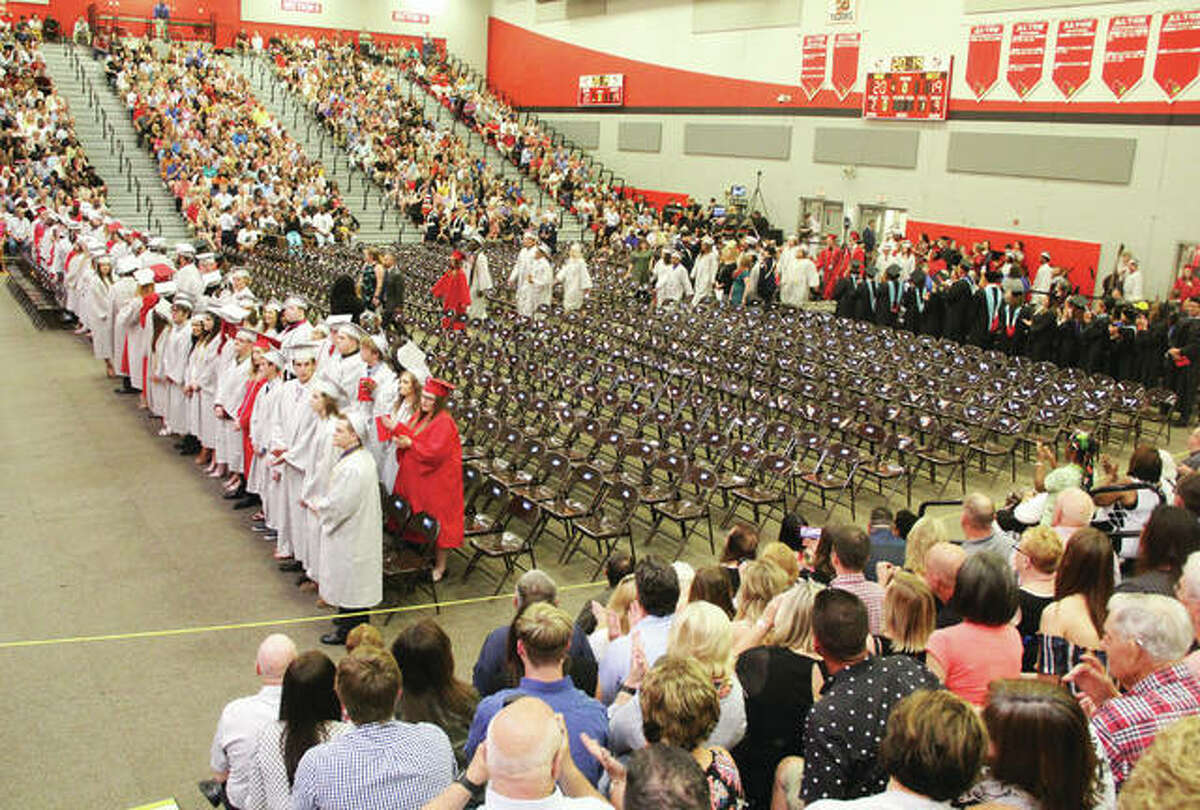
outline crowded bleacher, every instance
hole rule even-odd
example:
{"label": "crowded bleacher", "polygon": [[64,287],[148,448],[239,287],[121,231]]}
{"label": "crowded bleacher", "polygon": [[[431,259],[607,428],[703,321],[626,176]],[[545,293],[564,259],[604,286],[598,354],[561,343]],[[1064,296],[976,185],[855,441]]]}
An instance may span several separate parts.
{"label": "crowded bleacher", "polygon": [[[218,708],[203,794],[225,808],[663,807],[668,808],[1146,808],[1166,800],[1192,807],[1200,716],[1200,437],[1193,415],[1200,353],[1200,288],[1187,271],[1163,301],[1148,296],[1133,255],[1092,291],[1050,254],[931,235],[799,232],[778,243],[748,220],[734,225],[700,204],[665,213],[604,184],[583,161],[435,51],[404,47],[367,56],[348,44],[275,36],[258,55],[329,131],[337,147],[424,230],[424,243],[366,245],[324,168],[263,107],[231,59],[198,44],[129,42],[104,53],[106,72],[193,235],[176,245],[114,217],[42,58],[38,36],[0,35],[0,174],[5,262],[46,289],[97,366],[235,511],[284,579],[333,616],[316,646],[273,632],[256,651],[257,694]],[[438,605],[453,579],[478,596],[512,593],[479,651],[447,633],[438,614],[371,615],[422,599]],[[436,98],[550,195],[542,211],[398,86],[402,74]],[[576,616],[559,606],[563,577],[598,584]],[[560,208],[582,219],[595,239],[558,244]]]}

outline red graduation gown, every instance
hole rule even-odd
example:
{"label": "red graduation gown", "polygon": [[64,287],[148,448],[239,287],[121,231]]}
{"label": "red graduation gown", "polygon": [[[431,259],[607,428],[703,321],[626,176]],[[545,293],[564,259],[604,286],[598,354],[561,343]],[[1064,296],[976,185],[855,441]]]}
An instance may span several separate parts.
{"label": "red graduation gown", "polygon": [[413,431],[421,414],[416,414],[406,425],[397,425],[395,433],[412,436],[413,444],[409,449],[396,449],[399,468],[396,484],[396,493],[408,500],[414,513],[424,511],[437,519],[440,525],[440,532],[437,544],[439,548],[458,548],[464,542],[464,508],[461,443],[457,427],[451,415],[444,411],[436,415],[420,432]]}
{"label": "red graduation gown", "polygon": [[455,317],[447,316],[442,319],[442,329],[463,329],[463,318],[471,301],[469,286],[465,273],[459,268],[452,268],[445,272],[432,288],[432,295],[442,300],[444,310],[455,313]]}
{"label": "red graduation gown", "polygon": [[248,385],[241,404],[238,410],[238,417],[243,449],[243,476],[248,478],[253,454],[250,433],[250,423],[257,396],[265,383],[265,377],[251,381]]}

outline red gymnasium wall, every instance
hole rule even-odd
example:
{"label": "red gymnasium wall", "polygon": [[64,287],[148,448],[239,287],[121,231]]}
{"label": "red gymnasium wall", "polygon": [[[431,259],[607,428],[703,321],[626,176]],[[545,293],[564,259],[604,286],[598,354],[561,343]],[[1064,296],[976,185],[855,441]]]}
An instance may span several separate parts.
{"label": "red gymnasium wall", "polygon": [[1023,242],[1026,262],[1031,272],[1035,271],[1042,251],[1050,252],[1052,265],[1069,268],[1071,281],[1085,294],[1091,294],[1097,278],[1100,273],[1098,266],[1101,247],[1099,243],[1072,240],[1013,232],[956,226],[910,219],[907,223],[906,238],[915,243],[922,234],[926,234],[932,240],[944,235],[961,244],[966,243],[972,244],[987,240],[992,249],[1000,249],[1005,245],[1019,240]]}
{"label": "red gymnasium wall", "polygon": [[[278,25],[241,20],[241,0],[174,0],[171,5],[173,20],[206,19],[215,13],[217,26],[217,45],[222,48],[230,46],[238,32],[243,29],[249,34],[256,30],[266,39],[273,35],[291,35],[333,38],[357,38],[359,31],[288,25]],[[49,6],[17,2],[7,2],[7,13],[15,19],[34,14],[43,17],[55,17],[68,35],[78,17],[85,16],[92,0],[52,0]],[[156,0],[121,0],[118,13],[123,17],[151,17]],[[372,32],[375,42],[388,43],[420,44],[421,37]],[[445,50],[445,39],[434,39],[440,49]],[[137,25],[129,25],[132,34],[142,34]],[[107,10],[107,4],[99,1],[97,10]]]}

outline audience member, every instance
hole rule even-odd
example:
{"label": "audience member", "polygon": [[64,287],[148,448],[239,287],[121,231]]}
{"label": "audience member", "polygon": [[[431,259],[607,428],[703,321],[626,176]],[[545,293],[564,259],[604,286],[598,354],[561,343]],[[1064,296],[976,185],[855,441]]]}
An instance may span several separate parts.
{"label": "audience member", "polygon": [[746,645],[744,639],[753,632],[755,624],[763,614],[771,600],[784,591],[792,584],[784,570],[769,560],[754,560],[744,566],[741,577],[741,584],[736,597],[736,611],[733,624],[733,633],[734,645],[743,650]]}
{"label": "audience member", "polygon": [[1176,588],[1177,597],[1185,607],[1192,621],[1196,640],[1192,646],[1192,651],[1186,660],[1194,675],[1200,679],[1200,552],[1193,552],[1189,557]]}
{"label": "audience member", "polygon": [[[635,568],[636,598],[629,610],[631,629],[636,629],[649,667],[666,651],[669,632],[679,597],[679,589],[677,575],[672,567],[652,556],[641,560]],[[631,634],[612,640],[600,665],[596,696],[606,705],[612,703],[630,670],[632,651]]]}
{"label": "audience member", "polygon": [[945,683],[947,688],[975,705],[984,705],[988,683],[998,678],[1019,677],[1023,650],[1019,633],[1011,622],[1018,608],[1018,588],[1014,572],[1004,559],[989,552],[976,552],[967,557],[958,572],[954,594],[955,610],[963,619],[956,626],[935,630],[927,642],[929,668]]}
{"label": "audience member", "polygon": [[472,721],[464,752],[469,760],[487,733],[488,725],[504,706],[518,696],[525,695],[537,698],[563,717],[570,735],[571,757],[588,780],[595,784],[599,778],[601,768],[584,747],[579,735],[584,732],[602,744],[607,743],[609,723],[604,707],[601,703],[576,687],[563,673],[568,645],[576,628],[568,615],[550,602],[542,601],[530,605],[523,609],[514,622],[517,654],[523,664],[524,674],[515,688],[505,689],[485,697],[480,701]]}
{"label": "audience member", "polygon": [[962,548],[968,555],[989,550],[1007,561],[1011,547],[996,530],[995,522],[996,518],[995,510],[992,500],[983,493],[969,493],[964,499],[960,520],[960,526],[963,533]]}
{"label": "audience member", "polygon": [[289,810],[292,806],[292,787],[300,758],[313,746],[335,738],[352,728],[350,724],[342,722],[341,706],[334,690],[335,666],[327,656],[317,650],[298,655],[287,668],[282,683],[279,719],[264,726],[258,738],[254,762],[244,803],[238,806],[243,810]]}
{"label": "audience member", "polygon": [[782,542],[774,541],[765,545],[759,552],[759,559],[765,561],[772,562],[785,572],[789,585],[794,584],[800,576],[800,561],[794,552]]}
{"label": "audience member", "polygon": [[989,688],[987,704],[982,712],[990,743],[987,768],[982,779],[962,796],[963,805],[994,804],[1005,807],[1045,810],[1098,810],[1115,807],[1115,795],[1112,774],[1089,729],[1088,719],[1074,697],[1061,686],[1031,679],[995,680]]}
{"label": "audience member", "polygon": [[677,746],[660,743],[643,747],[630,756],[622,803],[618,803],[614,795],[614,806],[629,808],[654,808],[658,810],[711,810],[709,791],[704,772],[689,752]]}
{"label": "audience member", "polygon": [[738,523],[733,526],[727,534],[725,543],[719,558],[719,563],[729,580],[731,591],[736,593],[740,586],[740,579],[741,567],[756,557],[759,535],[757,529],[744,524]]}
{"label": "audience member", "polygon": [[868,621],[866,608],[856,595],[831,587],[816,595],[813,611],[814,646],[826,665],[827,680],[821,697],[810,712],[805,735],[802,797],[806,804],[824,798],[847,799],[873,795],[886,789],[888,778],[878,754],[889,712],[900,700],[916,690],[937,688],[938,681],[926,668],[908,656],[870,657],[867,651]]}
{"label": "audience member", "polygon": [[[938,543],[947,542],[948,535],[942,520],[932,515],[927,515],[918,519],[911,527],[906,538],[906,546],[903,567],[919,576],[924,576],[926,557],[930,548]],[[884,582],[881,576],[880,581]]]}
{"label": "audience member", "polygon": [[[510,631],[510,624],[493,629],[484,641],[473,669],[473,684],[482,698],[514,684],[520,676],[512,670]],[[586,634],[577,627],[571,636],[568,654],[567,672],[578,688],[591,695],[596,689],[597,664]],[[557,585],[549,575],[537,568],[522,575],[517,581],[513,602],[517,615],[531,604],[546,602],[557,605]]]}
{"label": "audience member", "polygon": [[1200,525],[1192,514],[1184,509],[1172,506],[1160,506],[1153,511],[1142,530],[1136,562],[1135,575],[1117,585],[1117,593],[1155,593],[1168,596],[1172,596],[1183,565],[1189,554],[1200,549]]}
{"label": "audience member", "polygon": [[431,723],[445,731],[461,767],[468,759],[463,751],[479,699],[471,685],[456,678],[451,640],[435,621],[427,618],[414,623],[403,629],[392,644],[391,651],[399,669],[403,686],[396,708],[395,719],[411,723]]}
{"label": "audience member", "polygon": [[[1109,533],[1120,533],[1119,557],[1130,560],[1136,556],[1141,531],[1156,507],[1168,502],[1161,485],[1163,474],[1163,459],[1156,447],[1140,443],[1133,450],[1124,476],[1120,475],[1113,460],[1106,455],[1101,456],[1101,465],[1106,477],[1100,486],[1135,486],[1139,488],[1119,492],[1101,493],[1093,495],[1094,503],[1100,510],[1096,517],[1097,524]],[[1194,439],[1189,436],[1189,448]]]}
{"label": "audience member", "polygon": [[848,800],[824,799],[807,806],[815,810],[840,808],[931,808],[946,807],[949,801],[956,798],[974,782],[986,755],[988,744],[987,735],[978,715],[968,703],[944,691],[918,690],[900,700],[891,711],[879,749],[879,762],[889,778],[885,791],[866,798]]}
{"label": "audience member", "polygon": [[218,722],[211,749],[211,767],[216,780],[224,784],[224,796],[227,803],[237,807],[246,807],[254,766],[260,731],[280,716],[282,684],[286,671],[297,655],[294,643],[284,634],[271,634],[260,644],[256,657],[256,672],[262,686],[257,694],[233,700],[224,708]]}
{"label": "audience member", "polygon": [[1064,546],[1079,529],[1088,527],[1091,523],[1095,512],[1095,505],[1090,495],[1079,488],[1072,487],[1063,490],[1057,497],[1049,526],[1060,536]]}
{"label": "audience member", "polygon": [[453,782],[455,770],[454,753],[444,731],[429,723],[412,724],[394,720],[395,705],[401,689],[399,668],[390,653],[375,648],[360,647],[339,662],[334,686],[343,708],[355,727],[334,739],[311,747],[298,762],[293,788],[293,810],[349,810],[368,807],[384,810],[414,810],[426,804]]}
{"label": "audience member", "polygon": [[885,591],[882,622],[883,628],[882,633],[874,638],[876,652],[880,655],[905,654],[925,664],[927,642],[936,627],[936,601],[929,588],[921,578],[907,571],[899,570],[893,576]]}
{"label": "audience member", "polygon": [[696,571],[689,593],[689,602],[706,601],[718,606],[732,619],[735,614],[729,580],[720,566],[712,565],[702,567]]}
{"label": "audience member", "polygon": [[864,570],[870,555],[871,544],[866,532],[852,525],[842,525],[831,528],[832,546],[831,561],[836,574],[829,587],[847,591],[856,595],[867,608],[870,634],[881,633],[884,589],[879,583],[866,580]]}
{"label": "audience member", "polygon": [[880,562],[887,562],[897,567],[903,567],[906,554],[906,542],[898,534],[891,509],[881,506],[872,510],[868,527],[868,535],[870,543],[870,555],[864,571],[867,578],[874,581],[878,580],[877,570]]}
{"label": "audience member", "polygon": [[347,654],[360,646],[371,646],[381,649],[385,648],[380,630],[372,624],[364,623],[356,626],[347,634],[345,643]]}
{"label": "audience member", "polygon": [[1163,808],[1183,808],[1192,806],[1200,794],[1200,770],[1195,765],[1195,752],[1200,749],[1200,716],[1193,715],[1176,721],[1162,729],[1142,756],[1124,784],[1120,801],[1121,810],[1159,810]]}
{"label": "audience member", "polygon": [[[597,597],[595,601],[601,604],[606,604],[620,583],[633,572],[633,560],[631,555],[625,551],[618,550],[613,553],[605,563],[604,569],[608,586],[607,590]],[[583,604],[576,619],[576,623],[584,634],[590,636],[597,628],[597,618],[590,602]]]}
{"label": "audience member", "polygon": [[1089,655],[1065,677],[1083,693],[1083,707],[1091,716],[1091,727],[1103,746],[1118,790],[1160,730],[1181,718],[1200,714],[1200,683],[1183,659],[1192,644],[1194,633],[1186,609],[1176,600],[1156,594],[1118,593],[1109,602],[1102,647],[1107,656],[1107,673],[1097,657]]}
{"label": "audience member", "polygon": [[961,621],[952,604],[955,590],[958,572],[966,558],[966,554],[960,545],[947,542],[938,542],[931,546],[925,556],[923,578],[935,597],[937,604],[937,619],[936,624],[938,628],[948,627]]}
{"label": "audience member", "polygon": [[1043,609],[1039,628],[1037,672],[1063,676],[1087,653],[1099,649],[1107,611],[1107,604],[1113,592],[1113,556],[1112,545],[1107,536],[1095,529],[1079,530],[1067,546],[1055,576],[1054,601]]}
{"label": "audience member", "polygon": [[1020,615],[1018,630],[1022,638],[1023,649],[1022,672],[1032,672],[1036,668],[1038,652],[1037,638],[1044,609],[1054,601],[1056,575],[1063,553],[1063,543],[1056,532],[1049,527],[1033,526],[1024,531],[1012,557],[1012,563],[1018,575]]}
{"label": "audience member", "polygon": [[[629,609],[636,597],[636,583],[632,573],[625,576],[611,593],[605,606],[594,600],[587,605],[594,613],[603,617],[603,622],[597,620],[595,630],[587,637],[597,661],[602,660],[613,640],[629,633],[630,629]],[[580,626],[577,618],[576,627]]]}

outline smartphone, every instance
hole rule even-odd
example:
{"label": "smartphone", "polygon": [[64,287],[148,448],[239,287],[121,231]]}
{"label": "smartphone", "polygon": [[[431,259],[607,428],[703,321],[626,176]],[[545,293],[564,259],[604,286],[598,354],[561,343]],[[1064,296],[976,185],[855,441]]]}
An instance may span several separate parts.
{"label": "smartphone", "polygon": [[821,535],[822,529],[821,527],[809,527],[801,527],[800,532],[801,539],[819,539]]}

